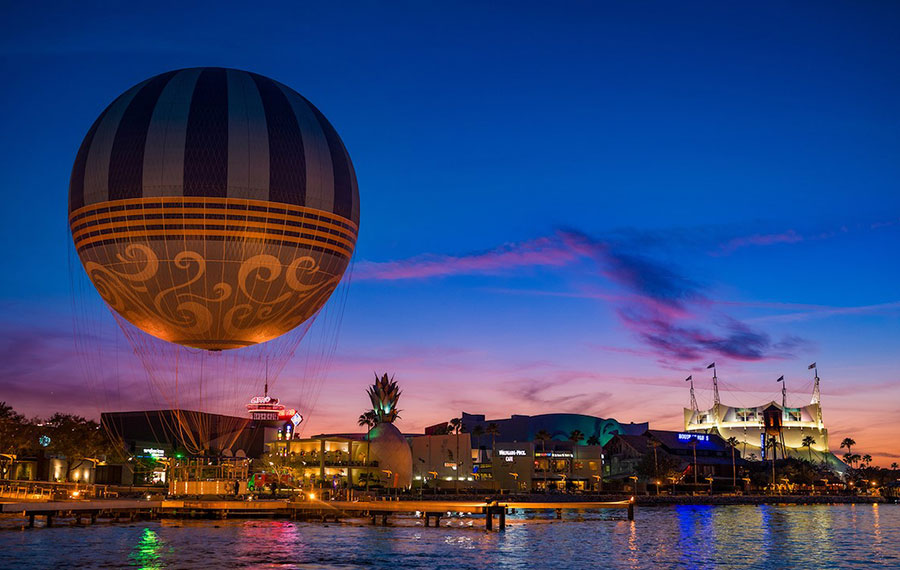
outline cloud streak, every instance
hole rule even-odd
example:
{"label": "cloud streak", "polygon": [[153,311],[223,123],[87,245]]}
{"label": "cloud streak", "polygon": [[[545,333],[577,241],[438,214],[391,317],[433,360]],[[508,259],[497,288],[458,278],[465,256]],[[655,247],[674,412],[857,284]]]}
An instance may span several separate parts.
{"label": "cloud streak", "polygon": [[488,251],[460,256],[438,255],[425,255],[397,261],[381,262],[360,261],[354,271],[354,279],[367,280],[383,280],[422,279],[474,274],[498,274],[514,269],[538,267],[559,267],[573,263],[578,258],[578,253],[566,247],[558,238],[551,236],[518,243],[504,245]]}
{"label": "cloud streak", "polygon": [[[579,286],[596,289],[598,279],[616,291],[609,293],[592,292],[590,296],[604,301],[612,306],[621,323],[654,354],[663,360],[686,361],[709,357],[719,357],[750,361],[789,357],[792,350],[804,345],[802,339],[788,338],[776,342],[766,333],[711,309],[713,302],[705,296],[704,286],[680,272],[674,265],[661,262],[620,242],[598,239],[569,228],[551,235],[468,255],[424,255],[402,260],[377,263],[362,262],[358,275],[361,280],[429,279],[463,275],[500,275],[525,269],[555,268],[581,265],[580,278],[590,278]],[[751,236],[740,241],[732,240],[730,248],[796,239],[789,231],[785,236]]]}

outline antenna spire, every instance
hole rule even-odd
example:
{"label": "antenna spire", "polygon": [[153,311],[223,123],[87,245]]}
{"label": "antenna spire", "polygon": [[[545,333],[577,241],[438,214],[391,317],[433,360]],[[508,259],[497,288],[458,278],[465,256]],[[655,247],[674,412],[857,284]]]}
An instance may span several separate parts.
{"label": "antenna spire", "polygon": [[717,426],[719,422],[719,416],[720,400],[718,388],[717,377],[716,363],[714,362],[707,366],[707,369],[712,368],[713,370],[713,380],[714,402],[714,410],[715,422]]}
{"label": "antenna spire", "polygon": [[823,427],[823,422],[821,406],[820,385],[820,380],[817,369],[817,363],[815,362],[809,365],[808,369],[814,369],[814,385],[811,403],[816,406],[817,414],[817,422],[820,429]]}
{"label": "antenna spire", "polygon": [[267,397],[268,387],[268,356],[266,357],[265,370],[265,381],[264,396]]}
{"label": "antenna spire", "polygon": [[782,384],[782,407],[783,413],[786,417],[787,412],[786,411],[786,381],[784,375],[782,375],[775,381]]}
{"label": "antenna spire", "polygon": [[692,374],[684,380],[690,382],[690,388],[691,408],[694,413],[699,413],[699,407],[695,395],[694,387],[692,378]]}

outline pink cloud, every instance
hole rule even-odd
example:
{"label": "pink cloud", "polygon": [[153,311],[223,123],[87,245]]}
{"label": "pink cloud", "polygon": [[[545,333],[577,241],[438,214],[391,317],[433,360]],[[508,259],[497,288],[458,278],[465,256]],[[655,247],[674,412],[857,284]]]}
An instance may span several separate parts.
{"label": "pink cloud", "polygon": [[383,262],[362,261],[355,267],[354,278],[365,280],[384,280],[421,279],[469,274],[487,274],[500,273],[513,269],[533,267],[557,267],[571,264],[579,257],[578,253],[567,247],[553,236],[512,244],[508,244],[486,252],[460,256],[438,255],[425,255],[402,260]]}
{"label": "pink cloud", "polygon": [[789,230],[785,232],[768,234],[757,234],[733,238],[721,246],[715,255],[726,255],[731,253],[740,248],[751,246],[764,246],[789,243],[796,243],[804,241],[804,237],[793,230]]}

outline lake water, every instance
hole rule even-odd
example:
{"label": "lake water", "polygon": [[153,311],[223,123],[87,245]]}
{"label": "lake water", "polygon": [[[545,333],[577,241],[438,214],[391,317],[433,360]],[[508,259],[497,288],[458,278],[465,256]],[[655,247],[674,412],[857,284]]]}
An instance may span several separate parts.
{"label": "lake water", "polygon": [[861,504],[800,506],[700,506],[638,507],[634,523],[622,519],[621,513],[569,514],[560,522],[550,515],[509,516],[507,532],[485,532],[480,517],[442,519],[442,526],[449,521],[454,528],[423,528],[421,519],[397,519],[394,526],[384,527],[361,524],[303,523],[275,520],[169,520],[131,524],[0,530],[0,568],[236,568],[342,568],[351,567],[388,568],[718,568],[802,569],[837,568],[900,568],[900,505]]}

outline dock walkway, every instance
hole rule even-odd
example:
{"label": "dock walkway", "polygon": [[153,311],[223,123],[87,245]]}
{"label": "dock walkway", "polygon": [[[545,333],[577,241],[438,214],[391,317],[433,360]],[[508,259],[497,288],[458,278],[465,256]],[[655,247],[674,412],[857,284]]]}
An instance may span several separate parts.
{"label": "dock walkway", "polygon": [[425,520],[425,526],[429,526],[432,518],[438,526],[440,519],[450,513],[468,513],[485,515],[485,528],[492,531],[494,516],[499,518],[498,530],[505,530],[505,516],[511,510],[553,510],[560,519],[565,511],[577,511],[607,509],[626,509],[629,521],[634,519],[634,500],[604,502],[594,501],[572,502],[524,502],[520,501],[502,502],[401,500],[389,501],[322,501],[312,500],[296,501],[262,500],[245,501],[231,500],[140,500],[111,499],[103,500],[0,503],[0,513],[25,515],[29,519],[28,526],[33,528],[36,516],[45,516],[46,526],[52,526],[54,517],[71,514],[79,525],[85,517],[93,524],[98,517],[105,516],[114,520],[126,517],[130,520],[137,518],[156,518],[162,516],[183,516],[210,515],[225,519],[229,514],[252,515],[278,515],[298,519],[318,519],[324,521],[363,516],[371,517],[374,525],[380,518],[382,525],[387,525],[389,515],[401,513],[423,513]]}

